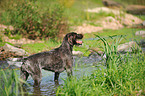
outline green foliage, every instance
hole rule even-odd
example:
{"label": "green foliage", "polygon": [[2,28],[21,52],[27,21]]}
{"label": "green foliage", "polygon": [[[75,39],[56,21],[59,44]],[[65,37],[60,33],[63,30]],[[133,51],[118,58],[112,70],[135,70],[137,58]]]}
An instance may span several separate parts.
{"label": "green foliage", "polygon": [[22,45],[23,49],[27,51],[28,53],[32,54],[44,51],[48,51],[59,46],[60,44],[60,42],[53,41],[52,39],[47,41],[46,41],[43,43],[38,43],[30,44],[26,44]]}
{"label": "green foliage", "polygon": [[5,70],[1,69],[0,72],[0,77],[1,75],[0,80],[0,90],[1,96],[18,96],[19,95],[19,91],[20,87],[21,89],[22,94],[21,95],[23,96],[23,91],[19,80],[18,76],[14,70],[8,70],[10,69]]}
{"label": "green foliage", "polygon": [[109,44],[107,40],[96,35],[103,43],[104,45],[102,48],[104,49],[106,56],[106,62],[100,66],[97,66],[97,64],[96,64],[97,70],[89,76],[84,76],[78,79],[74,77],[69,80],[64,80],[65,82],[63,86],[64,87],[59,87],[57,90],[57,96],[99,96],[126,95],[144,95],[145,82],[143,81],[145,80],[144,76],[145,70],[144,71],[145,65],[145,60],[144,62],[145,54],[140,51],[134,52],[131,54],[129,53],[125,54],[121,54],[117,52],[117,47],[122,38],[122,36],[117,36],[116,38],[112,37],[112,44]]}
{"label": "green foliage", "polygon": [[[66,25],[67,26],[66,22],[64,22],[63,10],[64,10],[62,6],[58,4],[56,4],[47,8],[46,10],[44,9],[40,9],[38,4],[37,3],[37,2],[26,0],[20,0],[22,1],[16,0],[12,0],[16,2],[11,2],[9,8],[6,8],[4,13],[2,13],[2,20],[6,20],[6,23],[7,24],[11,24],[14,26],[15,30],[10,32],[12,35],[17,34],[19,34],[23,36],[31,39],[35,39],[40,38],[38,39],[49,38],[53,38],[57,36],[61,33],[66,31],[67,29]],[[9,29],[6,33],[7,34],[9,33]],[[10,0],[6,0],[8,1]],[[7,20],[5,19],[9,19]]]}

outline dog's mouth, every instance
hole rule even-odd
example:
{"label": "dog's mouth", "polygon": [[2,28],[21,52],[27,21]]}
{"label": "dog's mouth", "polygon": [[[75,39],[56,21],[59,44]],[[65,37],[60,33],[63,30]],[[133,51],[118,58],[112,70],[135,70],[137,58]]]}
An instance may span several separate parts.
{"label": "dog's mouth", "polygon": [[77,45],[82,45],[83,41],[77,40],[76,41]]}

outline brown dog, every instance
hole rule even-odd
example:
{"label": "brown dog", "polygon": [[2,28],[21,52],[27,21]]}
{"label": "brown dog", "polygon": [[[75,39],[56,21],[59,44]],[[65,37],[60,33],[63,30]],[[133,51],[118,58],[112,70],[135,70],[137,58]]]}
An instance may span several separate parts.
{"label": "brown dog", "polygon": [[38,53],[30,56],[25,59],[21,67],[21,72],[20,70],[21,78],[26,81],[30,73],[34,81],[34,86],[39,86],[41,81],[42,74],[41,73],[41,69],[44,69],[50,71],[55,72],[54,80],[58,82],[59,74],[65,70],[67,71],[67,75],[70,76],[72,75],[72,70],[73,60],[72,53],[73,47],[74,45],[78,45],[82,44],[82,41],[78,41],[78,39],[82,39],[83,37],[83,35],[82,34],[78,34],[74,32],[73,32],[66,34],[60,47],[57,48],[50,51]]}

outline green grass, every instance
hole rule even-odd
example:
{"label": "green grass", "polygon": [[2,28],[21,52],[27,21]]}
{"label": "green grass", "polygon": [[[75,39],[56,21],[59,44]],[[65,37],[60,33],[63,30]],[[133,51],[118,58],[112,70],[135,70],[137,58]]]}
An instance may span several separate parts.
{"label": "green grass", "polygon": [[145,60],[145,54],[140,51],[133,52],[132,54],[128,53],[124,55],[122,54],[118,54],[117,51],[117,47],[122,37],[118,37],[114,39],[112,39],[112,44],[109,44],[109,42],[107,40],[96,35],[99,39],[100,38],[101,42],[103,42],[104,46],[102,46],[107,58],[105,59],[106,63],[102,63],[102,66],[97,66],[97,64],[96,63],[97,70],[89,76],[84,76],[80,78],[78,78],[74,77],[68,80],[64,80],[65,83],[64,83],[63,87],[59,87],[57,90],[57,96],[108,96],[117,95],[124,96],[129,95],[133,96],[140,95],[145,95],[145,77],[144,79],[145,71],[145,63],[144,58]]}
{"label": "green grass", "polygon": [[[134,40],[138,42],[139,41],[143,39],[143,37],[139,36],[135,36],[135,32],[141,30],[139,29],[135,29],[127,28],[123,28],[125,29],[115,30],[105,30],[98,32],[88,33],[84,34],[84,38],[82,39],[83,43],[84,44],[80,47],[76,46],[74,46],[73,50],[76,51],[80,51],[84,53],[84,56],[88,56],[90,53],[91,52],[87,50],[90,49],[94,49],[99,51],[100,50],[101,50],[99,46],[103,44],[103,43],[97,40],[91,40],[88,38],[95,38],[93,39],[98,38],[94,35],[99,35],[101,37],[105,37],[117,35],[117,36],[122,35],[124,36],[124,38],[120,43],[120,44],[125,43],[130,41],[134,41]],[[52,49],[60,46],[62,41],[61,39],[59,42],[58,42],[51,40],[47,40],[49,41],[44,41],[46,42],[42,43],[26,44],[22,45],[23,49],[32,54],[35,53],[43,51],[48,51]],[[110,38],[106,38],[111,44]]]}
{"label": "green grass", "polygon": [[43,42],[45,43],[38,43],[30,44],[26,44],[22,45],[23,49],[27,51],[28,53],[32,54],[44,51],[48,51],[55,48],[60,46],[60,42],[55,41],[51,40],[47,41]]}
{"label": "green grass", "polygon": [[[99,45],[103,45],[101,44],[103,43],[97,40],[89,40],[87,39],[91,37],[92,38],[96,38],[95,35],[99,35],[101,37],[105,37],[117,35],[123,35],[124,37],[124,38],[120,43],[120,44],[125,43],[131,41],[135,41],[133,40],[138,41],[139,41],[143,39],[143,37],[139,36],[135,36],[136,31],[142,30],[140,29],[126,28],[122,28],[124,29],[114,30],[105,30],[98,32],[84,34],[84,38],[85,36],[84,40],[83,40],[86,45],[89,45],[90,48],[95,49],[99,47]],[[105,38],[108,40],[111,42],[109,38]]]}
{"label": "green grass", "polygon": [[[0,80],[0,92],[1,96],[17,96],[21,94],[21,96],[23,96],[24,93],[23,92],[22,85],[21,87],[19,76],[18,78],[18,74],[16,74],[15,70],[5,69],[7,70],[0,69],[0,77],[1,75]],[[19,93],[20,91],[21,89],[21,93]]]}

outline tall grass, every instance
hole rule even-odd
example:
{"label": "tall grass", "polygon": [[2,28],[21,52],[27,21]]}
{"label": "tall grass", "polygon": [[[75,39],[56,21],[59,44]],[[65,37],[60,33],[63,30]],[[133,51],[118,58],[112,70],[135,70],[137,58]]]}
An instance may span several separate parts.
{"label": "tall grass", "polygon": [[144,79],[145,73],[145,60],[144,62],[145,57],[144,53],[143,53],[140,51],[134,52],[131,54],[132,53],[121,54],[117,52],[117,47],[122,38],[122,36],[116,37],[117,38],[109,37],[112,38],[112,44],[108,44],[110,43],[104,38],[97,36],[102,41],[104,45],[102,48],[103,48],[106,55],[106,62],[103,64],[102,62],[102,66],[97,66],[97,63],[96,65],[98,69],[93,73],[89,76],[85,76],[80,78],[77,78],[75,77],[70,80],[64,80],[65,82],[63,86],[64,87],[59,87],[57,90],[57,96],[59,95],[64,96],[100,96],[124,95],[145,95],[145,77]]}
{"label": "tall grass", "polygon": [[[1,96],[17,96],[21,94],[22,96],[23,96],[24,92],[23,94],[23,90],[21,86],[20,81],[17,74],[16,74],[15,70],[11,70],[7,69],[5,70],[1,69],[0,72],[0,92]],[[20,92],[21,89],[21,93]]]}

